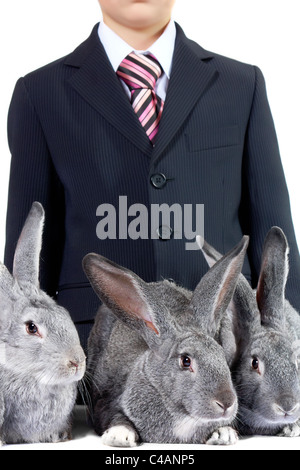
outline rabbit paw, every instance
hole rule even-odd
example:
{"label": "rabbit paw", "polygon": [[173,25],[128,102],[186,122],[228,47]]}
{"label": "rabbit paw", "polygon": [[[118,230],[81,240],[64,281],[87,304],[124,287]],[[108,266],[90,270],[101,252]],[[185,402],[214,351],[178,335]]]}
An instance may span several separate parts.
{"label": "rabbit paw", "polygon": [[72,436],[71,431],[67,430],[60,434],[59,438],[61,443],[62,442],[63,442],[72,440]]}
{"label": "rabbit paw", "polygon": [[238,437],[237,433],[233,428],[229,427],[221,427],[212,434],[212,435],[206,442],[207,445],[233,445],[237,443],[238,441]]}
{"label": "rabbit paw", "polygon": [[293,423],[295,424],[288,425],[284,427],[282,431],[277,435],[280,437],[299,437],[300,435],[300,428],[299,423]]}
{"label": "rabbit paw", "polygon": [[46,437],[43,437],[45,436],[40,437],[40,442],[57,443],[61,442],[61,439],[58,433],[53,433]]}
{"label": "rabbit paw", "polygon": [[127,426],[121,425],[113,426],[106,431],[102,436],[102,444],[113,447],[134,447],[138,445],[138,438],[136,432],[131,428]]}

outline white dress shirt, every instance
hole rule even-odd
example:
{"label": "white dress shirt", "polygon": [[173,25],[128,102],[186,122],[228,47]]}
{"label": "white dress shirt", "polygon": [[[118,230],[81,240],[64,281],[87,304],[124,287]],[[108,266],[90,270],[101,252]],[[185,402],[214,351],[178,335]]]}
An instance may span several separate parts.
{"label": "white dress shirt", "polygon": [[[100,40],[103,46],[115,72],[125,57],[132,52],[143,53],[143,54],[150,53],[156,57],[160,64],[163,70],[161,77],[157,81],[155,89],[156,94],[163,100],[165,101],[169,81],[171,72],[176,35],[176,27],[174,22],[172,19],[163,33],[148,50],[144,51],[137,50],[128,44],[113,31],[102,21],[99,26],[98,32]],[[129,98],[131,95],[129,88],[122,80],[120,80]]]}

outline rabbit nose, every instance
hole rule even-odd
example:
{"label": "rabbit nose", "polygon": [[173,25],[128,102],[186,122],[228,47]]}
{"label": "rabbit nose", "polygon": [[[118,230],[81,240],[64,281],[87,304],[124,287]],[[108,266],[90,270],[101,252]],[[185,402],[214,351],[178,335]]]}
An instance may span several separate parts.
{"label": "rabbit nose", "polygon": [[236,403],[236,397],[234,393],[232,391],[228,390],[229,391],[224,391],[218,394],[214,402],[216,406],[216,410],[220,411],[225,416],[230,414],[233,410]]}
{"label": "rabbit nose", "polygon": [[74,368],[74,366],[77,370],[79,366],[77,362],[71,361],[69,361],[68,366],[70,368]]}
{"label": "rabbit nose", "polygon": [[294,414],[299,410],[300,404],[300,403],[296,401],[294,397],[289,395],[287,395],[280,397],[280,400],[276,403],[274,405],[275,412],[280,415],[286,416],[290,416]]}
{"label": "rabbit nose", "polygon": [[86,362],[85,357],[83,360],[79,358],[77,359],[76,359],[72,358],[74,359],[68,361],[67,367],[69,368],[71,374],[79,380],[84,376],[86,368]]}
{"label": "rabbit nose", "polygon": [[68,364],[67,364],[70,369],[75,368],[76,368],[76,370],[85,368],[86,360],[86,358],[84,354],[77,354],[73,356],[72,359],[69,359]]}

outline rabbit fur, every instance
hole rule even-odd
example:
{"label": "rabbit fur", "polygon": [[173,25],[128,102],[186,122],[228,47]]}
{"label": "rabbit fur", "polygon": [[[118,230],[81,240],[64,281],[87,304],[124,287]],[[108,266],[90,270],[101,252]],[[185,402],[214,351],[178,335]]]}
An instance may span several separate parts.
{"label": "rabbit fur", "polygon": [[[92,396],[93,407],[92,414],[93,425],[105,445],[125,447],[136,446],[139,442],[232,444],[236,442],[237,434],[230,426],[237,413],[237,399],[226,358],[227,344],[234,339],[232,335],[228,338],[220,332],[220,323],[231,299],[241,270],[249,239],[246,237],[205,275],[193,293],[166,280],[147,284],[135,274],[96,254],[88,254],[83,261],[83,268],[95,291],[103,303],[99,310],[89,339],[87,368],[93,379]],[[229,345],[228,354],[232,351]]]}
{"label": "rabbit fur", "polygon": [[[285,288],[288,275],[288,257],[289,249],[288,242],[282,230],[278,227],[273,227],[266,236],[263,250],[261,268],[257,289],[253,290],[244,276],[241,273],[231,305],[234,320],[233,324],[237,347],[235,355],[231,360],[233,377],[239,400],[239,431],[244,434],[278,435],[285,436],[300,436],[300,396],[299,373],[300,345],[300,319],[299,314],[285,298]],[[199,236],[197,240],[210,267],[222,256]]]}
{"label": "rabbit fur", "polygon": [[66,439],[70,436],[71,415],[77,393],[77,383],[85,374],[85,356],[80,344],[78,334],[69,314],[65,309],[57,305],[39,286],[39,267],[44,217],[43,207],[39,203],[34,202],[19,239],[14,257],[13,276],[4,265],[0,263],[0,434],[1,444],[44,442],[54,442]]}

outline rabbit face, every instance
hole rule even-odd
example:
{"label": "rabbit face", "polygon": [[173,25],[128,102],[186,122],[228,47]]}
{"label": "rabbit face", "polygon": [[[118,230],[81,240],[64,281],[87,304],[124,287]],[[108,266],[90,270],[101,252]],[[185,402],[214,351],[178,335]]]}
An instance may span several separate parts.
{"label": "rabbit face", "polygon": [[236,377],[237,388],[240,400],[240,410],[241,420],[249,426],[253,426],[261,428],[281,428],[286,425],[297,421],[300,417],[300,391],[297,359],[293,350],[292,342],[288,336],[269,328],[262,327],[260,334],[255,335],[244,353],[240,363],[237,368]]}
{"label": "rabbit face", "polygon": [[42,292],[36,291],[35,297],[27,298],[17,284],[14,289],[14,293],[18,292],[18,298],[11,305],[11,311],[6,316],[6,322],[2,323],[0,339],[2,344],[1,365],[6,369],[19,376],[26,376],[30,375],[31,379],[43,384],[52,385],[63,384],[80,381],[85,372],[85,357],[79,342],[79,338],[69,315],[62,307],[57,306],[55,302]]}
{"label": "rabbit face", "polygon": [[237,398],[233,387],[229,370],[222,347],[212,339],[201,333],[185,337],[179,344],[174,344],[167,353],[165,344],[156,354],[150,354],[148,362],[148,376],[156,388],[161,390],[164,395],[170,400],[178,411],[183,410],[187,414],[202,424],[215,421],[221,421],[225,424],[232,421],[237,411]]}

